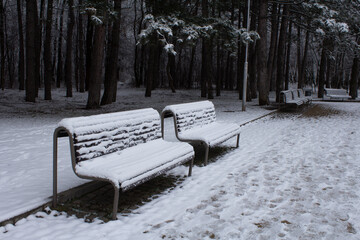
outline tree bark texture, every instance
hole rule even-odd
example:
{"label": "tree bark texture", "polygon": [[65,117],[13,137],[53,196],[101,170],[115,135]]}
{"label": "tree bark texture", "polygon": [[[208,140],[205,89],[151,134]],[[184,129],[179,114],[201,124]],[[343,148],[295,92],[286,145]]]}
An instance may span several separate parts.
{"label": "tree bark texture", "polygon": [[31,102],[35,102],[37,89],[36,82],[37,81],[36,76],[37,76],[36,71],[40,71],[36,68],[37,66],[36,62],[37,60],[37,52],[36,54],[37,47],[37,43],[36,39],[37,33],[37,0],[27,0],[26,3],[26,101]]}
{"label": "tree bark texture", "polygon": [[[61,83],[63,80],[63,56],[62,51],[63,33],[63,28],[64,20],[63,22],[64,14],[64,8],[65,4],[62,4],[61,9],[59,27],[58,48],[58,53],[57,70],[57,74],[56,87],[60,89]],[[59,0],[59,4],[60,6],[60,2]]]}
{"label": "tree bark texture", "polygon": [[272,85],[273,76],[274,68],[275,64],[274,64],[276,49],[277,49],[278,33],[279,23],[277,15],[278,15],[278,4],[273,2],[272,6],[271,17],[271,38],[270,42],[268,58],[267,62],[268,70],[267,74],[268,78],[268,82]]}
{"label": "tree bark texture", "polygon": [[277,57],[277,68],[276,89],[276,102],[279,102],[280,98],[280,93],[283,89],[285,80],[284,72],[285,60],[285,54],[286,44],[288,25],[288,17],[289,5],[285,4],[283,8],[283,12],[282,16],[280,32],[279,39]]}
{"label": "tree bark texture", "polygon": [[320,66],[319,73],[319,78],[318,93],[318,97],[321,98],[323,97],[324,92],[325,78],[325,74],[327,62],[326,45],[326,39],[324,39],[323,42],[323,46],[321,54]]}
{"label": "tree bark texture", "polygon": [[4,8],[3,1],[1,0],[0,5],[0,65],[1,63],[0,70],[0,75],[1,89],[4,90],[5,88],[5,24],[4,18],[5,20],[5,13]]}
{"label": "tree bark texture", "polygon": [[120,22],[121,0],[115,0],[115,10],[118,14],[118,16],[115,20],[112,27],[111,39],[107,53],[107,58],[105,70],[104,93],[101,101],[101,105],[110,104],[116,100],[117,88],[117,84],[118,56],[119,52],[120,32]]}
{"label": "tree bark texture", "polygon": [[17,0],[17,12],[18,18],[19,38],[19,55],[18,74],[19,90],[25,90],[25,62],[24,57],[25,59],[24,48],[24,41],[23,26],[22,15],[21,4],[21,0]]}
{"label": "tree bark texture", "polygon": [[74,5],[73,0],[68,0],[68,8],[69,6],[68,13],[68,18],[67,35],[66,52],[65,71],[65,75],[66,89],[67,89],[66,93],[66,97],[72,97],[72,84],[73,66],[72,68],[73,62],[72,54],[73,42],[73,31],[75,18],[73,9]]}
{"label": "tree bark texture", "polygon": [[89,85],[88,94],[87,109],[95,109],[100,107],[101,82],[102,76],[103,62],[104,54],[105,40],[106,30],[104,24],[99,24],[95,26],[94,41],[93,49],[91,54],[92,58],[89,74]]}
{"label": "tree bark texture", "polygon": [[359,72],[359,57],[360,56],[356,55],[353,60],[352,70],[351,72],[350,89],[350,95],[352,99],[354,99],[358,97],[358,90]]}
{"label": "tree bark texture", "polygon": [[52,57],[51,40],[52,24],[53,6],[53,2],[52,0],[48,0],[46,26],[44,48],[44,88],[45,86],[44,99],[46,100],[50,100],[52,99],[51,92],[51,85],[53,77],[52,64]]}
{"label": "tree bark texture", "polygon": [[258,74],[259,101],[259,105],[269,105],[269,88],[267,72],[267,35],[267,18],[268,0],[260,1],[260,8],[258,26],[258,32],[261,38],[257,41],[259,53],[258,58],[257,64]]}
{"label": "tree bark texture", "polygon": [[[85,92],[85,69],[84,48],[84,41],[83,22],[83,16],[81,13],[81,11],[79,11],[78,16],[78,36],[79,56],[79,92]],[[82,0],[79,0],[79,4],[81,7],[82,3]]]}

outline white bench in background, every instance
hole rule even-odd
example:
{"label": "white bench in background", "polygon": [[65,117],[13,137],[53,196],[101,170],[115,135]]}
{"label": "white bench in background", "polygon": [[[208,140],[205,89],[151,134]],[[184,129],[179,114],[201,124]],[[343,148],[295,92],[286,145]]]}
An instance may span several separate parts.
{"label": "white bench in background", "polygon": [[154,109],[149,108],[137,110],[80,117],[63,119],[59,124],[54,133],[53,198],[53,206],[55,207],[57,203],[57,149],[59,137],[69,137],[70,145],[72,167],[75,174],[81,178],[110,182],[114,188],[114,198],[112,218],[116,220],[119,196],[119,191],[125,191],[157,176],[173,168],[186,162],[191,161],[189,168],[189,176],[191,175],[194,153],[193,147],[189,144],[181,142],[172,142],[164,141],[161,137],[161,122],[159,113]]}
{"label": "white bench in background", "polygon": [[215,108],[212,102],[208,101],[179,104],[166,106],[162,112],[162,135],[164,138],[164,118],[168,115],[172,115],[174,120],[175,132],[176,137],[180,141],[192,143],[199,143],[205,145],[205,155],[204,164],[207,165],[209,151],[210,147],[217,145],[233,137],[237,136],[236,148],[239,146],[240,130],[240,125],[233,123],[217,122],[216,119]]}
{"label": "white bench in background", "polygon": [[299,106],[306,104],[311,103],[311,97],[306,97],[304,94],[304,93],[303,89],[294,89],[292,90],[285,90],[280,92],[280,105],[285,107],[294,106],[298,107]]}
{"label": "white bench in background", "polygon": [[340,100],[342,101],[351,99],[351,98],[345,89],[336,89],[324,88],[324,91],[323,100]]}

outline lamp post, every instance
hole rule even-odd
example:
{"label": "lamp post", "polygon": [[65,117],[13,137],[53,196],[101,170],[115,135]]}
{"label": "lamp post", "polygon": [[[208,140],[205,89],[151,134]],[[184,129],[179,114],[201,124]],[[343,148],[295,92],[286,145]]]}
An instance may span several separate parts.
{"label": "lamp post", "polygon": [[[247,85],[248,67],[248,53],[249,43],[246,43],[245,56],[244,72],[243,81],[243,86],[242,103],[242,111],[246,111],[246,101]],[[247,19],[247,32],[249,32],[250,24],[250,0],[248,0]]]}

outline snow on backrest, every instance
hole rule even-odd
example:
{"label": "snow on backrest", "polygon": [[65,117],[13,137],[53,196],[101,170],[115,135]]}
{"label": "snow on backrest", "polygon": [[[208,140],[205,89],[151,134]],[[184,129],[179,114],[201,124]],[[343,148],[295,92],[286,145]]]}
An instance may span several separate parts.
{"label": "snow on backrest", "polygon": [[282,93],[284,97],[283,101],[286,103],[292,100],[293,100],[292,92],[289,90],[284,91],[280,92]]}
{"label": "snow on backrest", "polygon": [[295,89],[293,90],[292,91],[294,101],[295,100],[299,99],[298,91]]}
{"label": "snow on backrest", "polygon": [[63,126],[69,130],[74,140],[76,162],[82,161],[90,159],[114,152],[143,143],[160,138],[161,136],[161,130],[159,113],[154,109],[148,108],[137,110],[120,112],[96,115],[84,117],[80,117],[64,119],[59,123],[59,126]]}
{"label": "snow on backrest", "polygon": [[304,92],[303,89],[298,89],[298,94],[300,98],[305,98]]}
{"label": "snow on backrest", "polygon": [[215,110],[213,103],[209,101],[202,101],[198,102],[188,103],[167,106],[163,111],[172,111],[175,115],[176,125],[178,132],[186,131],[195,127],[199,127],[216,121],[216,117]]}

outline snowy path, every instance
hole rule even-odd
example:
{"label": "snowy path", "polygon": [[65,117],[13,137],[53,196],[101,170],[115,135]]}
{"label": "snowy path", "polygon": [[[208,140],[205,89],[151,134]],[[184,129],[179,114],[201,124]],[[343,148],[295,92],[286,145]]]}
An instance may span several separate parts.
{"label": "snowy path", "polygon": [[[15,226],[9,225],[0,229],[0,239],[86,239],[90,238],[101,239],[284,239],[360,239],[360,168],[359,164],[360,148],[359,104],[332,103],[323,105],[343,110],[342,114],[316,118],[279,117],[260,120],[242,128],[240,149],[233,150],[217,161],[205,167],[194,167],[193,175],[172,191],[155,199],[136,210],[128,216],[119,216],[119,220],[103,224],[99,221],[89,224],[80,219],[63,215],[57,216],[58,212],[53,211],[48,215],[44,213],[38,213],[20,221]],[[185,173],[187,168],[176,169]]]}

